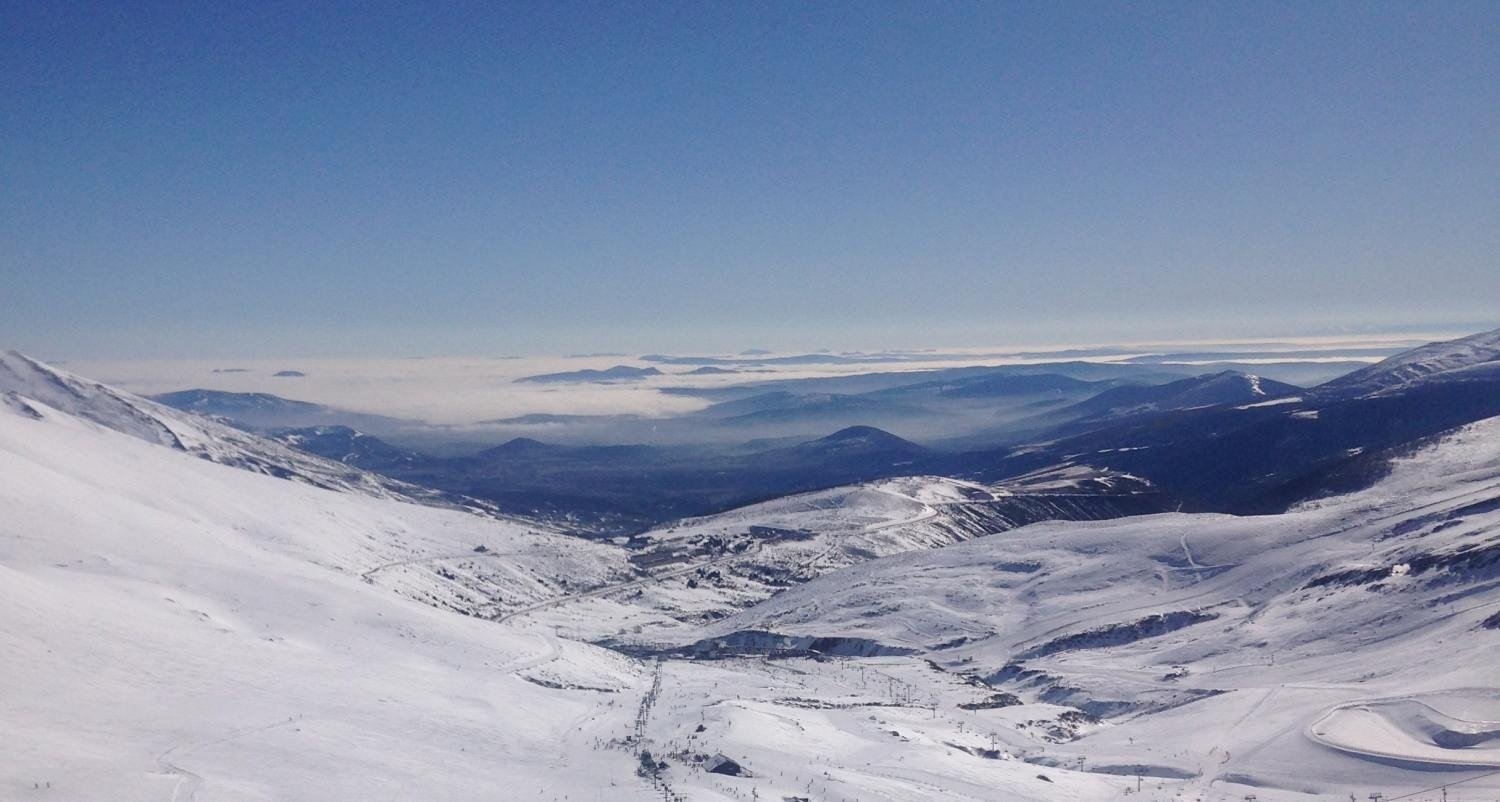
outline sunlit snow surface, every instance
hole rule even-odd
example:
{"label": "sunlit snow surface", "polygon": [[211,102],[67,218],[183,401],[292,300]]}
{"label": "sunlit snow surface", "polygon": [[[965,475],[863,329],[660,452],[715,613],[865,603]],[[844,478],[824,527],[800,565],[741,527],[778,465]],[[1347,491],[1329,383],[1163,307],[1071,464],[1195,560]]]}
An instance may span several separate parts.
{"label": "sunlit snow surface", "polygon": [[[975,538],[995,500],[1033,488],[983,488],[935,479],[909,479],[791,497],[650,533],[648,548],[627,551],[509,522],[255,475],[107,429],[18,394],[0,404],[0,680],[0,799],[119,800],[613,799],[784,800],[1214,799],[1288,800],[1406,793],[1450,783],[1455,798],[1493,798],[1500,775],[1461,782],[1495,770],[1500,630],[1483,624],[1500,613],[1500,420],[1485,421],[1401,460],[1376,488],[1279,516],[1164,515],[1115,521],[1041,524]],[[833,659],[631,657],[577,640],[607,640],[640,655],[749,633],[824,639]],[[693,553],[695,537],[752,535],[741,551]],[[708,773],[723,755],[750,777]],[[651,566],[627,560],[654,548],[666,556]],[[644,754],[667,764],[641,777]]]}

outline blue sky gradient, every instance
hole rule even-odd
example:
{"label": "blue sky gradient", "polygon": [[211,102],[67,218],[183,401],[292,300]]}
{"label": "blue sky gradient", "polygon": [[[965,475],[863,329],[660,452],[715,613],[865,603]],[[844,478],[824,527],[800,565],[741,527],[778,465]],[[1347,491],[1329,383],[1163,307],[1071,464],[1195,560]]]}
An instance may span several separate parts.
{"label": "blue sky gradient", "polygon": [[322,355],[892,347],[1316,332],[1415,324],[1500,324],[1500,3],[905,3],[117,4],[18,2],[0,15],[0,343],[60,356]]}

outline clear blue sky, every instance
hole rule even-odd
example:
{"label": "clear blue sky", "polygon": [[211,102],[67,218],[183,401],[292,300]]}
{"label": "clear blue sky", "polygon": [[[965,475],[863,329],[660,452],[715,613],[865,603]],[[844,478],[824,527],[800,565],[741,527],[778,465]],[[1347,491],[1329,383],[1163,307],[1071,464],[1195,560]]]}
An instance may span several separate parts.
{"label": "clear blue sky", "polygon": [[0,11],[0,342],[51,356],[483,353],[791,347],[890,347],[1300,331],[1404,323],[1500,320],[1500,3],[1458,3],[544,3],[16,3]]}

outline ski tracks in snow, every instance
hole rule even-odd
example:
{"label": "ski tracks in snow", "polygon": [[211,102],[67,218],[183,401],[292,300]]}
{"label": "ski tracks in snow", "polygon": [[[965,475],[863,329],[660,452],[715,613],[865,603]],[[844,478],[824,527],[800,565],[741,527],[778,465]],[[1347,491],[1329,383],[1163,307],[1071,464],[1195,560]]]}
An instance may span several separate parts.
{"label": "ski tracks in snow", "polygon": [[497,670],[503,674],[513,674],[548,663],[558,658],[561,653],[560,642],[556,635],[549,631],[544,631],[536,634],[543,639],[543,646],[540,652],[520,657],[501,667]]}
{"label": "ski tracks in snow", "polygon": [[177,776],[177,781],[173,786],[170,802],[195,802],[197,793],[205,783],[204,776],[184,767],[178,762],[183,758],[207,747],[219,745],[264,732],[292,725],[303,720],[300,715],[271,723],[235,731],[220,737],[194,743],[177,743],[157,755],[155,761],[162,774]]}

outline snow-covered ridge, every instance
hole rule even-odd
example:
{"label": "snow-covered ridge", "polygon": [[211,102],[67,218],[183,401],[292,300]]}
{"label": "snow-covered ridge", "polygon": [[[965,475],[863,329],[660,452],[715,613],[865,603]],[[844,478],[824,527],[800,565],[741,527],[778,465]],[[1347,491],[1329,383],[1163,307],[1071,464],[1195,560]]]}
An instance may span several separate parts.
{"label": "snow-covered ridge", "polygon": [[[916,648],[940,666],[1020,698],[1068,705],[1114,721],[1114,726],[1051,751],[1053,761],[1146,766],[1154,776],[1194,778],[1182,788],[1217,799],[1239,798],[1238,786],[1267,798],[1267,788],[1335,794],[1340,787],[1407,787],[1420,781],[1407,774],[1500,768],[1495,711],[1500,703],[1500,677],[1492,658],[1500,646],[1500,417],[1461,428],[1393,464],[1388,477],[1366,490],[1275,516],[1161,515],[1092,523],[1044,523],[931,551],[906,553],[829,574],[702,629],[698,641],[746,632],[772,632],[784,637],[839,636],[891,649]],[[1309,739],[1337,751],[1309,750]]]}
{"label": "snow-covered ridge", "polygon": [[[545,788],[583,798],[612,781],[632,785],[635,757],[626,751],[596,752],[592,742],[630,732],[630,709],[611,702],[646,681],[642,667],[611,652],[441,609],[448,590],[437,576],[407,571],[454,556],[484,565],[492,591],[516,606],[630,575],[618,550],[471,514],[289,482],[205,461],[13,393],[0,413],[0,685],[0,735],[9,745],[0,756],[0,799],[121,800],[344,800],[389,797],[393,788],[419,787],[439,799],[493,799],[497,788],[512,788],[517,798],[541,798]],[[539,685],[542,676],[555,685],[585,683],[597,690],[581,694]],[[593,772],[559,772],[566,763],[594,766]]]}
{"label": "snow-covered ridge", "polygon": [[367,472],[309,454],[207,418],[192,415],[73,374],[12,351],[0,353],[0,395],[31,400],[123,434],[188,453],[210,461],[333,490],[481,511],[484,506],[471,500],[449,498],[440,493]]}
{"label": "snow-covered ridge", "polygon": [[1423,382],[1500,381],[1500,329],[1449,341],[1432,343],[1400,354],[1317,387],[1317,393],[1326,396],[1350,397],[1389,393]]}

